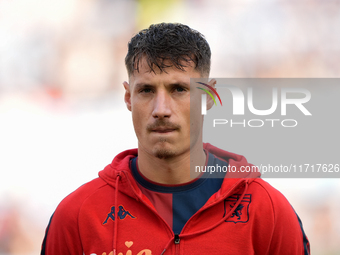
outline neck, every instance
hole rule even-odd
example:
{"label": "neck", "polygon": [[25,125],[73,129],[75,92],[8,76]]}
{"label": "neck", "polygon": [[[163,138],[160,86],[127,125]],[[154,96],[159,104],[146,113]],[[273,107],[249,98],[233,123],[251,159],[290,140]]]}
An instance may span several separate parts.
{"label": "neck", "polygon": [[[200,166],[205,165],[206,156],[203,149],[203,145],[201,142],[199,146],[194,146],[189,150],[181,154],[171,158],[163,159],[158,158],[142,149],[139,145],[138,152],[138,166],[141,173],[148,179],[154,182],[162,184],[180,184],[188,182],[198,177],[200,173],[194,173],[194,163]],[[190,170],[190,164],[192,168],[190,172]]]}

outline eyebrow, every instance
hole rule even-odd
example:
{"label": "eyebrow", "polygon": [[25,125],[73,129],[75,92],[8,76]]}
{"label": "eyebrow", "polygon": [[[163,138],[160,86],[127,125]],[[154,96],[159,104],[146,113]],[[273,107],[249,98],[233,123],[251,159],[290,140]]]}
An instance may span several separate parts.
{"label": "eyebrow", "polygon": [[[147,83],[137,83],[135,86],[135,90],[138,90],[144,88],[151,88],[156,87],[156,85],[152,85]],[[172,82],[174,83],[167,84],[166,87],[182,86],[183,87],[189,88],[190,86],[190,84],[185,82]]]}
{"label": "eyebrow", "polygon": [[182,82],[177,82],[169,84],[169,86],[177,86],[190,87],[190,83]]}
{"label": "eyebrow", "polygon": [[155,86],[145,83],[138,83],[134,86],[134,90],[138,90],[144,88],[151,88]]}

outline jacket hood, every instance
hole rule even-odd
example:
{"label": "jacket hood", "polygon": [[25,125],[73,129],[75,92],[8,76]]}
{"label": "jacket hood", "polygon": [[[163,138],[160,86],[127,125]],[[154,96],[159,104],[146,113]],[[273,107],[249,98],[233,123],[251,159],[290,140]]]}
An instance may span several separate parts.
{"label": "jacket hood", "polygon": [[[204,144],[204,149],[219,158],[228,162],[230,167],[233,171],[227,173],[220,190],[213,195],[199,211],[202,211],[213,205],[218,203],[227,197],[232,195],[238,192],[241,193],[240,197],[230,211],[223,216],[219,221],[207,227],[194,232],[181,233],[177,238],[190,238],[202,234],[211,230],[219,225],[227,219],[234,212],[241,202],[247,190],[249,185],[255,178],[260,176],[260,172],[251,172],[239,171],[244,167],[249,166],[252,170],[252,165],[248,163],[244,157],[242,156],[224,151],[215,147],[210,144]],[[118,211],[118,193],[123,193],[137,200],[143,200],[143,195],[132,175],[130,168],[131,159],[138,155],[138,149],[131,149],[123,152],[117,155],[112,162],[112,163],[99,173],[99,177],[111,186],[115,188],[114,194],[115,198],[114,215],[117,215]],[[118,232],[118,221],[114,220],[113,248],[114,254],[116,253]],[[176,237],[176,235],[174,235],[165,246],[162,254],[164,254]],[[151,202],[145,199],[143,203],[147,203],[152,207]]]}
{"label": "jacket hood", "polygon": [[[221,188],[219,195],[221,195],[229,190],[236,184],[240,182],[240,179],[245,179],[249,185],[255,178],[260,177],[260,173],[252,164],[248,163],[245,157],[241,155],[236,154],[220,149],[208,143],[204,143],[204,149],[219,158],[228,162],[231,170],[227,173],[224,181]],[[128,183],[131,185],[120,185],[120,191],[131,196],[136,196],[136,194],[141,194],[140,190],[133,177],[130,168],[130,160],[138,155],[138,148],[124,151],[120,153],[113,159],[112,163],[107,166],[103,170],[99,172],[99,177],[103,179],[107,183],[111,186],[115,187],[115,184],[117,176],[120,176],[120,180],[121,184]],[[128,186],[130,186],[134,189],[132,191]],[[246,167],[249,170],[245,171]]]}

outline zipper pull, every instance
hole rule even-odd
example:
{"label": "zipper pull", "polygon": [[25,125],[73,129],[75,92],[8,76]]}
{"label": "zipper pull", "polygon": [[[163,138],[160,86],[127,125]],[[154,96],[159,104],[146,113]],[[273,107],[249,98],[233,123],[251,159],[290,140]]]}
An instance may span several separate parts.
{"label": "zipper pull", "polygon": [[174,242],[175,244],[179,244],[180,243],[180,239],[178,234],[175,234]]}

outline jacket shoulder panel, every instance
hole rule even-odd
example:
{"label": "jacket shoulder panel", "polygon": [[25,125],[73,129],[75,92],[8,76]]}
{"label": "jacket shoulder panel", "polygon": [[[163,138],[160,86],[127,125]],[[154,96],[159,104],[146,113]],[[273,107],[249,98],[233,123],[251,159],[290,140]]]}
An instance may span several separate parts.
{"label": "jacket shoulder panel", "polygon": [[82,205],[90,196],[103,187],[107,185],[104,181],[99,178],[97,178],[81,186],[62,200],[52,216],[45,235],[44,244],[44,250],[46,253],[51,255],[56,254],[82,254],[82,244],[79,231],[79,215]]}
{"label": "jacket shoulder panel", "polygon": [[86,200],[89,197],[99,189],[108,184],[102,180],[103,179],[97,178],[85,184],[84,184],[71,193],[62,200],[58,206],[55,213],[57,213],[57,211],[61,211],[67,210],[68,212],[72,211],[73,212],[79,212],[80,209],[82,205]]}
{"label": "jacket shoulder panel", "polygon": [[285,196],[279,191],[273,187],[265,181],[261,179],[257,179],[253,182],[259,187],[269,196],[271,203],[273,214],[274,219],[273,226],[273,231],[271,239],[271,243],[269,249],[269,254],[307,254],[309,245],[308,240],[304,233],[303,229],[297,214]]}
{"label": "jacket shoulder panel", "polygon": [[286,212],[287,210],[290,211],[294,211],[291,205],[285,196],[278,190],[262,179],[258,178],[259,179],[255,179],[253,183],[260,187],[263,191],[268,197],[271,203],[274,218],[275,222],[279,216],[280,218],[280,214]]}

